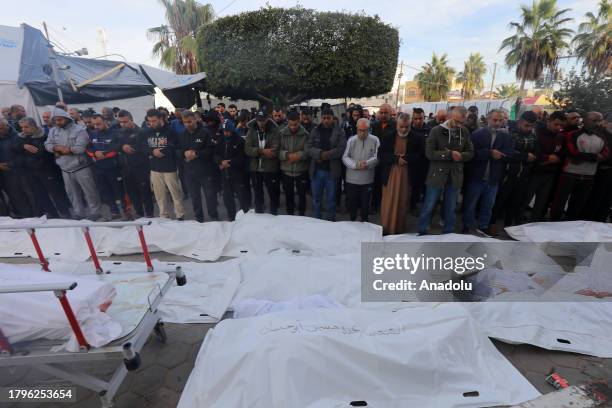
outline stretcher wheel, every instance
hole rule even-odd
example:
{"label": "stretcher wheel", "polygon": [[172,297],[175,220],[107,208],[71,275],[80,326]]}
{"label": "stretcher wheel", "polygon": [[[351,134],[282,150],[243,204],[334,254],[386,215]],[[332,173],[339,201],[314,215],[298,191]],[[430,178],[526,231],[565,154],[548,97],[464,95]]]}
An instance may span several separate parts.
{"label": "stretcher wheel", "polygon": [[140,354],[136,352],[133,358],[129,359],[123,359],[126,369],[129,371],[133,371],[139,368],[141,364],[141,359]]}
{"label": "stretcher wheel", "polygon": [[176,278],[177,286],[184,286],[187,282],[186,276],[182,275],[184,276],[177,276]]}
{"label": "stretcher wheel", "polygon": [[160,321],[156,324],[154,328],[154,332],[158,340],[162,343],[166,343],[167,339],[167,335],[165,330],[164,323]]}

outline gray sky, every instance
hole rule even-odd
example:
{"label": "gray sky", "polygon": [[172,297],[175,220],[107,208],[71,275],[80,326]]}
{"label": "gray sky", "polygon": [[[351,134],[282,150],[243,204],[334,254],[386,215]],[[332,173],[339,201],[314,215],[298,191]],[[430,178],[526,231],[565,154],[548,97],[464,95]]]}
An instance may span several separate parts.
{"label": "gray sky", "polygon": [[[298,2],[304,7],[324,10],[365,11],[368,15],[378,14],[382,20],[398,28],[401,40],[400,59],[410,67],[405,67],[405,78],[412,78],[419,68],[430,59],[433,51],[439,54],[446,52],[453,67],[458,71],[462,70],[464,61],[471,52],[480,52],[489,66],[496,62],[502,69],[497,71],[496,84],[515,82],[514,74],[503,67],[503,55],[497,52],[502,39],[511,34],[507,26],[510,21],[518,21],[521,2],[504,0],[441,0],[419,1],[378,0],[374,1],[349,0],[310,0]],[[107,0],[103,1],[73,0],[62,1],[59,7],[57,2],[21,0],[18,7],[4,7],[2,24],[15,26],[24,22],[42,30],[42,21],[46,21],[50,28],[51,39],[70,51],[87,46],[92,57],[102,55],[102,47],[96,30],[103,27],[106,32],[108,53],[120,54],[130,61],[157,66],[157,62],[150,53],[153,43],[146,39],[146,29],[164,23],[164,11],[156,0]],[[268,3],[273,6],[290,7],[299,3],[294,0],[211,0],[215,11],[222,16],[260,8]],[[576,28],[586,12],[596,10],[597,0],[558,0],[560,7],[572,9],[570,16],[576,19],[571,28]],[[490,68],[484,80],[487,90],[491,80]],[[568,69],[574,62],[564,63],[564,68]]]}

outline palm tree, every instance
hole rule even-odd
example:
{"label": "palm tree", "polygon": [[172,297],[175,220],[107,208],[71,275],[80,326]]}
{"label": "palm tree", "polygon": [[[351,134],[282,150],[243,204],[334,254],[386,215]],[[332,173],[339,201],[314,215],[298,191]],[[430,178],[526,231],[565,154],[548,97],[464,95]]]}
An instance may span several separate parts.
{"label": "palm tree", "polygon": [[415,76],[421,93],[426,101],[438,101],[445,100],[448,92],[451,88],[452,80],[456,70],[448,66],[447,53],[438,58],[434,51],[431,61],[422,66],[422,71]]}
{"label": "palm tree", "polygon": [[147,29],[147,39],[156,41],[152,50],[153,57],[159,58],[161,66],[180,74],[193,74],[199,71],[196,56],[196,34],[200,26],[210,23],[214,20],[214,11],[212,5],[208,4],[202,5],[193,0],[159,0],[165,10],[167,24]]}
{"label": "palm tree", "polygon": [[545,68],[555,69],[560,53],[569,47],[567,40],[572,34],[573,30],[561,26],[574,19],[563,17],[570,9],[558,10],[556,0],[534,0],[531,8],[521,5],[522,22],[511,22],[509,27],[515,29],[515,34],[503,40],[499,50],[507,49],[508,51],[505,57],[505,62],[508,68],[516,67],[516,77],[521,80],[519,91],[523,92],[527,80],[534,81],[541,77],[542,73]]}
{"label": "palm tree", "polygon": [[463,85],[462,94],[464,99],[470,99],[475,95],[476,91],[480,91],[484,86],[483,78],[486,72],[486,65],[481,54],[479,53],[471,53],[467,61],[464,62],[464,70],[457,74],[456,80],[458,83]]}
{"label": "palm tree", "polygon": [[599,10],[596,17],[591,11],[585,14],[587,21],[581,23],[578,30],[579,34],[573,39],[572,44],[579,59],[583,61],[584,66],[588,69],[589,73],[596,75],[608,73],[612,72],[612,4],[607,0],[601,0],[599,4]]}
{"label": "palm tree", "polygon": [[499,97],[503,99],[508,99],[519,95],[519,90],[516,84],[503,84],[495,89]]}

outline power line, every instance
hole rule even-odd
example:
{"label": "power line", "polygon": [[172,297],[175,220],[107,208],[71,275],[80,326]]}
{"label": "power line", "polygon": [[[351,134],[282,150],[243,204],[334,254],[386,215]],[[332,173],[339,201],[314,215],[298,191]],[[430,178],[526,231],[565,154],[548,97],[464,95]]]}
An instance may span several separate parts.
{"label": "power line", "polygon": [[217,11],[217,15],[219,15],[228,8],[236,2],[238,0],[232,0],[229,4],[224,7],[218,12]]}
{"label": "power line", "polygon": [[64,53],[69,53],[63,45],[56,40],[53,40],[49,39],[49,41],[52,45],[56,47]]}
{"label": "power line", "polygon": [[49,29],[54,32],[56,37],[60,37],[64,40],[66,40],[74,45],[76,45],[76,48],[87,48],[84,44],[77,41],[68,36],[67,34],[62,31],[64,30],[59,30],[49,25],[48,26]]}

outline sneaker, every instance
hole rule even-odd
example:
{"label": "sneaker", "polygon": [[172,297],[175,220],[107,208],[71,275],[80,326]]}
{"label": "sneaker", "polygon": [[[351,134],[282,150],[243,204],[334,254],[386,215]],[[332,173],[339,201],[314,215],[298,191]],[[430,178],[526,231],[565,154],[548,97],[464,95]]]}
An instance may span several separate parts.
{"label": "sneaker", "polygon": [[106,221],[103,216],[102,216],[98,214],[94,214],[87,217],[86,216],[87,220],[88,220],[92,222],[102,222]]}
{"label": "sneaker", "polygon": [[483,229],[477,228],[475,232],[479,236],[487,238],[492,238],[493,236],[491,232],[488,228]]}
{"label": "sneaker", "polygon": [[176,221],[184,221],[184,217],[178,217],[177,216]]}
{"label": "sneaker", "polygon": [[119,212],[112,212],[110,216],[110,220],[116,220],[121,219],[122,216],[121,215]]}
{"label": "sneaker", "polygon": [[429,235],[427,231],[421,231],[417,233],[417,236],[424,236]]}

